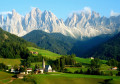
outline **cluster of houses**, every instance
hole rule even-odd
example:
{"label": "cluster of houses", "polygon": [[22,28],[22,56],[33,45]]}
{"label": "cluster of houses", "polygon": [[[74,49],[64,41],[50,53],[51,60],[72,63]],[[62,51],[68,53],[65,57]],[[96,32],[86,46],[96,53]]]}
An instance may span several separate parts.
{"label": "cluster of houses", "polygon": [[18,76],[17,77],[22,79],[25,75],[32,73],[30,72],[34,72],[36,74],[43,74],[45,72],[54,72],[56,71],[51,69],[53,68],[49,65],[45,65],[45,60],[43,58],[42,68],[35,69],[34,71],[31,69],[33,68],[28,68],[27,67],[26,72],[20,72],[19,70],[17,71],[14,70],[14,68],[11,68],[11,72],[14,73],[20,73],[16,75]]}
{"label": "cluster of houses", "polygon": [[38,55],[38,52],[36,52],[30,51],[31,54],[35,54]]}

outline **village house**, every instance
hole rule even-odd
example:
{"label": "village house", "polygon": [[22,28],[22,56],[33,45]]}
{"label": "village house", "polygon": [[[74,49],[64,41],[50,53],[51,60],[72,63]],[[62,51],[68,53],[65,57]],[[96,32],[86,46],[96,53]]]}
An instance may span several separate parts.
{"label": "village house", "polygon": [[32,68],[27,68],[26,74],[30,74],[32,72]]}
{"label": "village house", "polygon": [[117,70],[119,68],[115,67],[112,67],[112,70]]}
{"label": "village house", "polygon": [[38,55],[38,52],[36,52],[30,51],[31,54],[35,54]]}
{"label": "village house", "polygon": [[33,54],[33,51],[30,51],[31,54]]}
{"label": "village house", "polygon": [[34,52],[32,53],[38,55],[38,52]]}
{"label": "village house", "polygon": [[15,72],[14,68],[12,67],[10,71],[13,73]]}
{"label": "village house", "polygon": [[90,57],[90,59],[94,59],[94,57]]}
{"label": "village house", "polygon": [[20,72],[20,74],[25,74],[25,72]]}

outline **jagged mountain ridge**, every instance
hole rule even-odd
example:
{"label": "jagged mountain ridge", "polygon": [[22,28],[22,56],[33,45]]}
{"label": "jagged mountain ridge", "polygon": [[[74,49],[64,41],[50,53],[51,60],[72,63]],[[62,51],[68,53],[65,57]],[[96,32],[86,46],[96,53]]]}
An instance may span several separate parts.
{"label": "jagged mountain ridge", "polygon": [[52,12],[48,11],[41,12],[38,8],[33,8],[30,13],[29,13],[24,16],[22,16],[19,14],[14,10],[13,9],[12,14],[8,14],[6,18],[6,19],[2,16],[4,15],[0,15],[0,27],[1,27],[5,30],[9,32],[19,36],[23,36],[33,30],[42,30],[49,33],[60,33],[64,35],[69,36],[76,38],[82,39],[88,37],[94,37],[103,34],[110,34],[116,32],[118,32],[120,29],[120,16],[107,18],[106,17],[102,17],[97,13],[93,11],[91,14],[91,12],[87,13],[83,11],[79,14],[75,13],[70,17],[68,17],[65,21],[65,23],[62,19],[58,19]]}

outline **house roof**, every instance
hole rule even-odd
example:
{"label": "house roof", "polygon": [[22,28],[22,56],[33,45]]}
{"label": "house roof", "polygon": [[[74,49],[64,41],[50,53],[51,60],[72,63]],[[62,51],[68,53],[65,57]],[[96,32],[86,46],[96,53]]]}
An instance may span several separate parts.
{"label": "house roof", "polygon": [[45,69],[47,69],[52,66],[49,65],[47,65],[46,64]]}
{"label": "house roof", "polygon": [[32,68],[27,68],[27,70],[32,70]]}

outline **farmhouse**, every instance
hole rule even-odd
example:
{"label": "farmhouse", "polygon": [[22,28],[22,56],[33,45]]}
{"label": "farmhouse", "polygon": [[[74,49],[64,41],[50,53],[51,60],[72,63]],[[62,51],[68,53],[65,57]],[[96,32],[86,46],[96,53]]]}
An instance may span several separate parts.
{"label": "farmhouse", "polygon": [[38,55],[38,52],[36,52],[30,51],[31,54],[35,54]]}
{"label": "farmhouse", "polygon": [[13,73],[15,72],[15,71],[13,67],[11,69],[12,74]]}
{"label": "farmhouse", "polygon": [[31,54],[33,54],[33,51],[30,51]]}
{"label": "farmhouse", "polygon": [[117,67],[112,67],[112,70],[117,70]]}
{"label": "farmhouse", "polygon": [[94,59],[94,57],[90,57],[90,59]]}
{"label": "farmhouse", "polygon": [[32,68],[27,68],[27,74],[31,73],[32,72]]}
{"label": "farmhouse", "polygon": [[38,52],[34,52],[32,53],[38,55]]}

